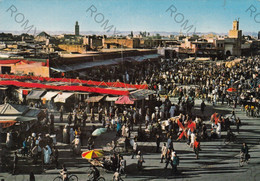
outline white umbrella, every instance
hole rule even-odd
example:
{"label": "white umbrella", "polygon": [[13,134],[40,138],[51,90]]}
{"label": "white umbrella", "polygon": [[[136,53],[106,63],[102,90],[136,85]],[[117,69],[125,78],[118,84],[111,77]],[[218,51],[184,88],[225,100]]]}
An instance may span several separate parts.
{"label": "white umbrella", "polygon": [[92,136],[98,136],[107,131],[107,128],[99,128],[95,130],[94,130],[92,134]]}

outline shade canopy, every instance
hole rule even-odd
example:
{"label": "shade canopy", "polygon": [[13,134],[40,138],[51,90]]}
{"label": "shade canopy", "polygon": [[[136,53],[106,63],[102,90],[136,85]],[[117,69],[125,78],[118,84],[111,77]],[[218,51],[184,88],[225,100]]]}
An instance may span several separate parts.
{"label": "shade canopy", "polygon": [[46,101],[50,101],[51,99],[57,95],[58,95],[59,92],[48,92],[42,97],[41,98],[43,101],[45,98]]}
{"label": "shade canopy", "polygon": [[31,99],[38,100],[42,97],[40,96],[44,96],[42,95],[46,92],[45,91],[39,90],[33,90],[27,95],[26,99],[27,97],[27,100]]}
{"label": "shade canopy", "polygon": [[60,93],[54,98],[54,102],[58,102],[65,103],[67,99],[73,95],[75,93],[69,93],[65,92],[67,93]]}
{"label": "shade canopy", "polygon": [[121,96],[123,97],[119,97],[117,101],[115,101],[115,104],[120,104],[129,105],[134,104],[134,100],[133,102],[129,97],[130,96]]}
{"label": "shade canopy", "polygon": [[26,113],[29,109],[27,106],[23,105],[18,105],[6,103],[7,104],[4,104],[0,105],[0,115],[21,115]]}
{"label": "shade canopy", "polygon": [[101,101],[104,97],[105,96],[92,96],[94,97],[89,97],[89,98],[84,101],[86,102],[97,102]]}
{"label": "shade canopy", "polygon": [[110,102],[114,102],[120,97],[111,97],[107,96],[105,99],[105,101]]}

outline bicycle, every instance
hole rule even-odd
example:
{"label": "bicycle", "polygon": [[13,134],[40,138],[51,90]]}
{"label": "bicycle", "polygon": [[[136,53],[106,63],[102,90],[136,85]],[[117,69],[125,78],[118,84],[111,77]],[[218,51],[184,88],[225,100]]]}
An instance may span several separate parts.
{"label": "bicycle", "polygon": [[120,173],[119,172],[115,172],[113,176],[113,181],[123,181],[123,180]]}
{"label": "bicycle", "polygon": [[246,163],[247,165],[249,162],[249,158],[246,159],[246,155],[242,152],[240,154],[239,162],[239,166],[242,167],[244,167],[242,166]]}
{"label": "bicycle", "polygon": [[[94,179],[92,175],[88,175],[88,180],[86,181],[94,181]],[[105,178],[100,176],[100,177],[97,178],[96,181],[105,181]]]}
{"label": "bicycle", "polygon": [[232,142],[235,143],[237,142],[236,137],[233,133],[229,138],[227,136],[224,140],[224,144],[226,145]]}
{"label": "bicycle", "polygon": [[[78,181],[78,177],[75,175],[71,175],[66,179],[64,180],[66,181]],[[53,181],[63,181],[63,180],[62,176],[57,176],[56,179],[55,177]]]}

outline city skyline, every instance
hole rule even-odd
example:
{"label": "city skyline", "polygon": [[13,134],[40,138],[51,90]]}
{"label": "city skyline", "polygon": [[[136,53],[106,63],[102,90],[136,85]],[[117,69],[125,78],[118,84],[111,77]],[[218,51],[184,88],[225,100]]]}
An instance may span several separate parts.
{"label": "city skyline", "polygon": [[[256,9],[256,15],[260,9],[258,7],[260,2],[256,0],[244,1],[241,0],[237,1],[231,0],[215,1],[211,0],[197,1],[186,0],[184,1],[177,1],[162,0],[164,1],[153,0],[149,1],[145,0],[141,3],[135,0],[129,1],[116,0],[106,1],[85,1],[81,0],[73,1],[64,0],[44,1],[19,1],[15,0],[11,1],[1,0],[0,3],[1,20],[0,30],[6,32],[11,31],[26,32],[15,19],[15,14],[11,15],[10,7],[13,6],[18,10],[14,13],[19,13],[23,15],[24,21],[28,19],[28,26],[32,25],[36,28],[37,32],[41,31],[50,32],[74,32],[74,25],[77,20],[80,26],[80,32],[101,32],[108,33],[104,29],[103,23],[108,20],[107,26],[112,26],[116,29],[116,33],[131,31],[137,32],[141,31],[154,32],[181,32],[185,33],[185,26],[182,26],[185,21],[187,22],[186,27],[193,26],[194,30],[201,33],[213,32],[220,34],[227,33],[232,27],[231,25],[232,21],[239,18],[240,22],[240,29],[244,32],[258,32],[259,22],[258,17],[250,16],[250,11],[245,11],[252,6]],[[90,8],[97,11],[95,13],[100,14],[99,19],[103,17],[104,21],[98,24],[95,18],[95,14],[91,17],[91,12]],[[183,21],[178,22],[182,17]],[[112,29],[109,33],[113,31]]]}

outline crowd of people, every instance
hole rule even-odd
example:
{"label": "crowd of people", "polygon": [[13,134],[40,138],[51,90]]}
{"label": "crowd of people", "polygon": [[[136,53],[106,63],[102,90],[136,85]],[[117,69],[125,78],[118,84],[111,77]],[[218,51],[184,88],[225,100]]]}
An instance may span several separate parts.
{"label": "crowd of people", "polygon": [[[116,132],[117,137],[121,137],[125,138],[125,152],[132,144],[132,159],[137,154],[137,167],[140,171],[144,162],[143,153],[137,146],[137,141],[146,141],[151,140],[156,142],[156,152],[160,152],[161,146],[161,162],[166,161],[165,169],[170,163],[175,174],[180,160],[173,146],[174,141],[185,140],[190,148],[194,150],[195,155],[198,160],[201,149],[200,142],[207,139],[216,139],[221,138],[221,131],[224,130],[230,131],[230,125],[232,121],[236,124],[238,133],[241,122],[235,114],[235,110],[239,105],[245,111],[247,116],[259,117],[259,71],[260,59],[259,56],[244,58],[238,63],[230,67],[226,67],[225,63],[213,62],[193,62],[181,60],[169,60],[165,59],[158,62],[146,62],[119,69],[115,67],[107,69],[103,74],[100,73],[102,81],[114,81],[119,80],[127,83],[142,84],[148,84],[149,88],[156,91],[153,102],[145,102],[145,105],[123,106],[84,103],[75,104],[71,105],[71,111],[64,120],[64,115],[65,111],[62,105],[58,111],[59,115],[59,123],[67,122],[62,132],[62,141],[67,144],[71,144],[73,153],[77,155],[81,155],[81,147],[86,136],[83,132],[87,122],[94,123],[102,123],[103,127]],[[42,122],[42,126],[48,125],[47,134],[40,131],[27,136],[22,143],[22,148],[21,153],[25,156],[32,156],[34,164],[40,157],[42,165],[48,165],[53,161],[58,168],[58,158],[59,152],[56,146],[56,140],[51,136],[57,134],[54,124],[55,120],[54,114],[45,109],[45,117]],[[110,159],[103,159],[104,166],[116,172],[125,173],[126,164],[123,156],[115,153]],[[231,118],[215,113],[210,118],[205,113],[206,105],[206,101],[214,106],[226,104],[234,109]],[[197,98],[202,99],[201,108],[201,112],[196,114],[193,109]],[[89,136],[87,143],[89,149],[93,149],[95,144],[94,137]],[[209,132],[207,125],[203,122],[208,119],[212,121],[212,124]],[[10,133],[8,133],[6,144],[10,149]],[[133,130],[137,132],[137,136],[131,142]],[[178,101],[174,103],[170,100],[173,97],[177,97]],[[96,126],[92,126],[91,133],[95,130]],[[133,129],[135,125],[138,126],[138,130]],[[165,99],[162,99],[162,95],[165,95]],[[17,163],[14,166],[15,173]]]}

